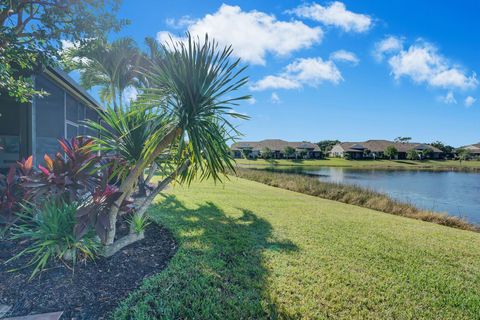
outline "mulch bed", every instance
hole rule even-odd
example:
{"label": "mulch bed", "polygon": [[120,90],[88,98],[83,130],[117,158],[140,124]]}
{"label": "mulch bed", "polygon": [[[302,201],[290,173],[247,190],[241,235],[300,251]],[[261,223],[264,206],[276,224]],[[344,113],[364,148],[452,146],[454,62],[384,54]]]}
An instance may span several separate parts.
{"label": "mulch bed", "polygon": [[143,279],[161,271],[176,252],[177,246],[170,232],[155,224],[151,224],[146,231],[146,238],[128,246],[110,258],[101,257],[83,264],[76,264],[74,273],[61,262],[51,265],[49,269],[30,281],[28,280],[33,268],[27,268],[14,272],[6,271],[25,265],[30,259],[26,256],[6,265],[3,263],[24,248],[25,244],[8,240],[0,240],[0,304],[13,306],[7,316],[17,316],[58,311],[65,311],[61,319],[102,319],[107,317],[125,297],[139,286]]}

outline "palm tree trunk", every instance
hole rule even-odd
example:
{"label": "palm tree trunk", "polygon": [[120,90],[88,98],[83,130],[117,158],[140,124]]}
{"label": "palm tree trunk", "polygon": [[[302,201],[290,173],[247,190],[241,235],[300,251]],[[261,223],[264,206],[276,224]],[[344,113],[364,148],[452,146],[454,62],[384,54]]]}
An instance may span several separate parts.
{"label": "palm tree trunk", "polygon": [[104,254],[109,257],[122,248],[114,246],[116,230],[116,224],[119,211],[122,204],[125,199],[130,196],[134,189],[139,176],[143,173],[143,170],[155,160],[161,153],[163,151],[172,144],[175,139],[182,133],[180,128],[175,127],[169,132],[166,135],[148,158],[140,160],[130,172],[127,177],[122,183],[119,189],[122,194],[114,203],[111,208],[109,214],[109,228],[104,246]]}
{"label": "palm tree trunk", "polygon": [[150,205],[159,193],[165,189],[175,178],[177,176],[182,174],[187,169],[191,162],[187,161],[184,164],[164,179],[158,183],[157,187],[147,196],[143,202],[138,208],[135,213],[137,215],[141,217],[143,216]]}

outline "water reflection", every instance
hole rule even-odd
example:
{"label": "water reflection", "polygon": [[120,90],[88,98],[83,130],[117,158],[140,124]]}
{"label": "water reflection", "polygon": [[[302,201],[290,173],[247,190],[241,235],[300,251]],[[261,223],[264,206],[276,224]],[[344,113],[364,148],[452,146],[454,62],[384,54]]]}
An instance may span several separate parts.
{"label": "water reflection", "polygon": [[270,168],[270,170],[288,171],[317,177],[321,181],[338,183],[353,184],[385,193],[398,200],[414,204],[418,207],[464,217],[469,221],[480,223],[480,174],[476,173],[460,172],[412,171],[374,170],[363,170],[345,168],[323,167],[316,168],[295,167],[291,168]]}

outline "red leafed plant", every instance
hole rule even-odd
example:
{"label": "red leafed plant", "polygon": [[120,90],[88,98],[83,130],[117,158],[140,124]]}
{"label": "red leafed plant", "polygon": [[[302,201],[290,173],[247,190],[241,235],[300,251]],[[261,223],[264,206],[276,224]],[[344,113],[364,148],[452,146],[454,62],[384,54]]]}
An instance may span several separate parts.
{"label": "red leafed plant", "polygon": [[37,201],[43,197],[48,196],[58,196],[62,197],[67,201],[77,201],[81,199],[85,193],[95,189],[100,182],[100,178],[98,173],[101,157],[91,151],[92,140],[79,137],[70,139],[70,141],[60,138],[59,143],[63,152],[58,152],[53,160],[49,155],[44,155],[44,165],[38,165],[39,171],[32,175],[26,177],[24,186],[30,189],[33,197]]}
{"label": "red leafed plant", "polygon": [[31,156],[26,159],[22,160],[11,166],[6,176],[0,174],[0,223],[10,224],[15,221],[15,213],[20,208],[20,203],[28,198],[28,191],[22,185],[23,177],[29,175],[32,171],[33,163],[33,159]]}

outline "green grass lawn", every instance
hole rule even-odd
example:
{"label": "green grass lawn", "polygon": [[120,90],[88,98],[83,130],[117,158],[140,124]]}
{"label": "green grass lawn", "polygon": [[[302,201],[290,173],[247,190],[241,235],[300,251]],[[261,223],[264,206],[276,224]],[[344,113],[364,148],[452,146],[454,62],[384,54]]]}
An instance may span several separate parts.
{"label": "green grass lawn", "polygon": [[342,167],[365,168],[405,169],[412,169],[417,170],[421,169],[440,170],[480,170],[480,161],[462,161],[446,160],[442,161],[436,160],[417,161],[405,160],[347,160],[340,158],[327,158],[329,159],[315,160],[287,160],[283,159],[275,160],[268,160],[260,159],[254,160],[236,159],[237,164],[244,166],[267,166],[271,165],[282,166],[319,166]]}
{"label": "green grass lawn", "polygon": [[154,220],[171,230],[179,244],[178,252],[164,271],[150,278],[120,306],[114,317],[118,319],[328,319],[332,318],[433,319],[480,319],[480,234],[401,217],[288,191],[241,179],[233,178],[224,185],[215,185],[211,182],[195,183],[189,188],[175,187],[158,199],[159,203],[150,211]]}

